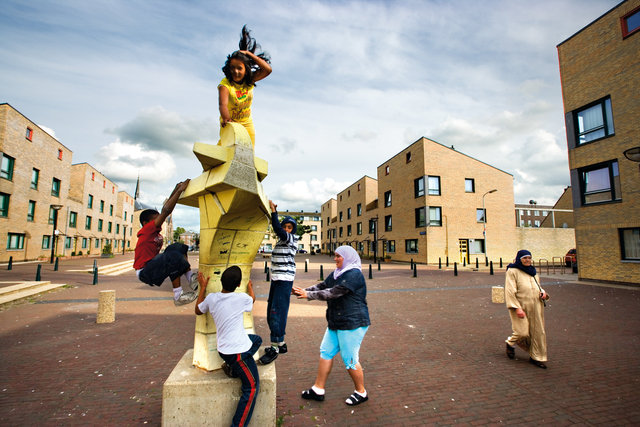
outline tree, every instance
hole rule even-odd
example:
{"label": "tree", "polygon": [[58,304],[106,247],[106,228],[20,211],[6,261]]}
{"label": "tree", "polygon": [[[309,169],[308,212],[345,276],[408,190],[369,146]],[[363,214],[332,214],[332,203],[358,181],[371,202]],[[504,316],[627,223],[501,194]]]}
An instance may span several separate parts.
{"label": "tree", "polygon": [[185,229],[181,227],[177,227],[174,231],[173,236],[173,240],[174,242],[178,242],[180,239],[180,235],[184,233],[185,233],[186,230]]}

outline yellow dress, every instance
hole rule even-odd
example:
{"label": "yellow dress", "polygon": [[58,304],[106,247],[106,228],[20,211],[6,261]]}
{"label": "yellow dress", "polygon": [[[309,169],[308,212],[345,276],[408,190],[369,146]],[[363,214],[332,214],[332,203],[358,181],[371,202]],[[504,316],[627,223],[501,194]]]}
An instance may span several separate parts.
{"label": "yellow dress", "polygon": [[[253,147],[255,148],[255,132],[251,114],[251,107],[253,96],[253,84],[252,86],[230,82],[226,77],[219,83],[218,88],[222,86],[228,88],[229,95],[227,104],[230,116],[232,121],[241,124],[248,132],[252,142]],[[222,118],[219,119],[222,123]]]}
{"label": "yellow dress", "polygon": [[[517,345],[529,353],[534,360],[543,362],[547,361],[547,351],[544,318],[544,305],[540,298],[541,289],[538,285],[539,279],[537,275],[534,277],[516,268],[509,268],[506,273],[505,284],[505,302],[508,309],[512,325],[512,334],[505,341],[512,347]],[[525,313],[525,318],[519,318],[516,314],[516,308],[521,308]]]}

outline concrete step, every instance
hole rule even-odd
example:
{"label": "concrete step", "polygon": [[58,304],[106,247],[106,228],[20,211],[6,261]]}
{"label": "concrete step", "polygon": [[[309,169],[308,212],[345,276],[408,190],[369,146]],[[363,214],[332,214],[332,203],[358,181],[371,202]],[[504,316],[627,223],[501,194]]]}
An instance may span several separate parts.
{"label": "concrete step", "polygon": [[[101,275],[108,275],[112,276],[119,275],[123,273],[127,272],[133,269],[133,260],[128,260],[122,262],[100,266],[98,266],[98,273]],[[82,272],[93,273],[93,266],[83,269],[65,270],[71,272]]]}
{"label": "concrete step", "polygon": [[64,283],[56,284],[52,284],[48,281],[44,281],[42,282],[25,282],[10,286],[0,289],[0,305],[26,298],[64,286]]}

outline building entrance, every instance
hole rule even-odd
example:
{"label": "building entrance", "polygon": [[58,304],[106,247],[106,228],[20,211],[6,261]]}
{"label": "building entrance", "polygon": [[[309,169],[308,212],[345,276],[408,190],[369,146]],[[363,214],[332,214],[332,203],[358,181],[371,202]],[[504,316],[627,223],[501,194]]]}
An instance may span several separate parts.
{"label": "building entrance", "polygon": [[460,263],[463,263],[463,259],[466,263],[467,265],[469,263],[468,244],[468,239],[459,239],[460,260]]}

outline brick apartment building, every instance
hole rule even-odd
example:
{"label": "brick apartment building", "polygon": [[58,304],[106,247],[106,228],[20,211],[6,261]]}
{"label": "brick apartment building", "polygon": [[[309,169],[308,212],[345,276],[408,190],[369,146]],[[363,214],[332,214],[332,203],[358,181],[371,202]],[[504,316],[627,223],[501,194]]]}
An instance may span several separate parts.
{"label": "brick apartment building", "polygon": [[558,51],[565,116],[575,224],[576,244],[580,279],[603,280],[617,282],[640,283],[640,185],[639,154],[632,154],[635,148],[640,151],[640,102],[638,98],[640,83],[640,0],[629,0],[622,2],[557,46]]}
{"label": "brick apartment building", "polygon": [[88,254],[100,254],[105,244],[111,244],[115,252],[135,248],[135,235],[140,226],[135,217],[133,196],[118,189],[117,185],[87,163],[72,164],[72,151],[8,104],[4,103],[0,105],[0,150],[2,157],[0,176],[0,261],[7,262],[11,256],[15,260],[30,260],[50,257],[54,242],[52,235],[56,228],[55,255]]}
{"label": "brick apartment building", "polygon": [[463,262],[485,261],[485,256],[492,260],[511,260],[516,251],[513,185],[512,175],[427,138],[423,137],[377,167],[377,180],[365,176],[340,193],[337,199],[331,199],[322,205],[322,219],[329,229],[322,236],[323,252],[330,252],[340,245],[347,244],[356,248],[362,255],[425,263],[437,263],[439,259]]}
{"label": "brick apartment building", "polygon": [[[318,212],[290,211],[285,211],[283,212],[279,212],[279,217],[281,221],[286,216],[290,216],[294,218],[298,218],[302,220],[302,225],[306,225],[310,227],[310,232],[304,234],[298,243],[298,250],[308,252],[316,251],[320,249],[320,236],[322,231],[320,214]],[[265,252],[271,252],[275,246],[277,240],[274,236],[270,225],[269,228],[261,244],[260,251]]]}

